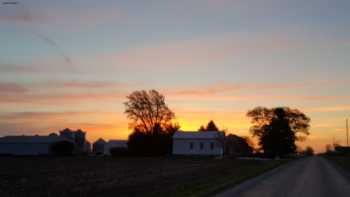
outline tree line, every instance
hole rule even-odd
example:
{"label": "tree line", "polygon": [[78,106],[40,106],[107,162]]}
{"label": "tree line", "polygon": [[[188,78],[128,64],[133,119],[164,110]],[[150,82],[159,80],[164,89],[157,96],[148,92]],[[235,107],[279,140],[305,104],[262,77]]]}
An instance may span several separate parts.
{"label": "tree line", "polygon": [[[165,155],[171,153],[172,143],[172,135],[180,129],[180,125],[175,122],[175,114],[166,104],[164,95],[155,90],[142,90],[140,91],[135,91],[128,95],[125,104],[125,113],[130,121],[129,126],[133,131],[129,136],[128,141],[129,150],[131,154],[148,156],[155,155]],[[297,109],[292,109],[288,107],[279,107],[273,108],[257,107],[247,112],[247,117],[250,118],[252,125],[250,129],[252,136],[257,139],[260,151],[266,156],[270,157],[283,156],[290,154],[296,153],[297,149],[296,142],[305,140],[306,136],[309,135],[310,122],[310,118]],[[247,154],[251,154],[254,148],[249,138],[239,136],[231,134],[226,137],[226,143],[236,147],[236,149],[242,149],[242,153]],[[221,131],[213,121],[211,121],[205,126],[200,126],[198,132],[213,131]]]}

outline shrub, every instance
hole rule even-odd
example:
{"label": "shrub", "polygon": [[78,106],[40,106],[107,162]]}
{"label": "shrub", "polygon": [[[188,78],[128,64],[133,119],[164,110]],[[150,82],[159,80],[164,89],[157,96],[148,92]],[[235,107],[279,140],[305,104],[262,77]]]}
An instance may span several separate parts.
{"label": "shrub", "polygon": [[54,143],[51,148],[51,153],[56,156],[68,156],[73,154],[74,148],[74,144],[70,142],[66,141],[60,141],[55,143]]}
{"label": "shrub", "polygon": [[116,147],[112,147],[112,149],[111,147],[109,151],[111,155],[111,156],[115,157],[130,156],[130,152],[129,152],[128,148]]}

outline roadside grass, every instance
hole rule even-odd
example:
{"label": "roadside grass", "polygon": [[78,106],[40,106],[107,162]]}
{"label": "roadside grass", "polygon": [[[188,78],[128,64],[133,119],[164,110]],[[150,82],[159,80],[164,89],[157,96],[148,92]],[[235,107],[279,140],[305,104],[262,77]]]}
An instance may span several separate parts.
{"label": "roadside grass", "polygon": [[348,156],[339,156],[334,155],[330,156],[323,156],[327,159],[331,161],[341,167],[349,173],[350,173],[350,155]]}
{"label": "roadside grass", "polygon": [[12,157],[0,157],[0,197],[14,196],[18,197],[45,196],[59,197],[70,196],[98,196],[102,197],[117,196],[165,196],[169,197],[188,196],[209,196],[233,186],[239,183],[276,167],[289,161],[287,160],[273,160],[261,161],[249,160],[201,158],[175,158],[171,157],[157,158],[99,158],[77,157],[60,158]]}
{"label": "roadside grass", "polygon": [[263,173],[273,169],[279,166],[288,162],[290,160],[273,160],[260,162],[244,161],[239,161],[241,165],[238,170],[224,170],[224,173],[213,174],[213,175],[209,177],[205,180],[198,180],[189,184],[184,185],[175,192],[168,196],[175,197],[180,197],[184,196],[193,197],[200,197],[211,196],[230,188],[244,181],[257,176]]}

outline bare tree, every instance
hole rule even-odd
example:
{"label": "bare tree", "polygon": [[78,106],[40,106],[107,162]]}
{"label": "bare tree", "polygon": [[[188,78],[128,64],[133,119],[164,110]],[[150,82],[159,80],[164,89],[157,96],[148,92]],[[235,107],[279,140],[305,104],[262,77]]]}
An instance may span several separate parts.
{"label": "bare tree", "polygon": [[127,95],[128,101],[124,103],[126,107],[125,113],[127,114],[127,117],[133,121],[129,126],[130,127],[135,129],[136,127],[139,131],[146,132],[152,132],[156,127],[165,128],[170,124],[171,124],[171,120],[175,117],[174,113],[169,109],[165,102],[165,97],[161,94],[155,90],[150,90],[148,91],[142,90],[140,91],[135,91],[128,96]]}

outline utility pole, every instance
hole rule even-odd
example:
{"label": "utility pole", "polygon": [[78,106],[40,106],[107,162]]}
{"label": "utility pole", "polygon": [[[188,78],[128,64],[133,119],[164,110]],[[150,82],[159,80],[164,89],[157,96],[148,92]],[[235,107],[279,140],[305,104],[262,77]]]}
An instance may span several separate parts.
{"label": "utility pole", "polygon": [[349,126],[348,119],[346,119],[346,131],[347,143],[347,147],[349,147]]}

